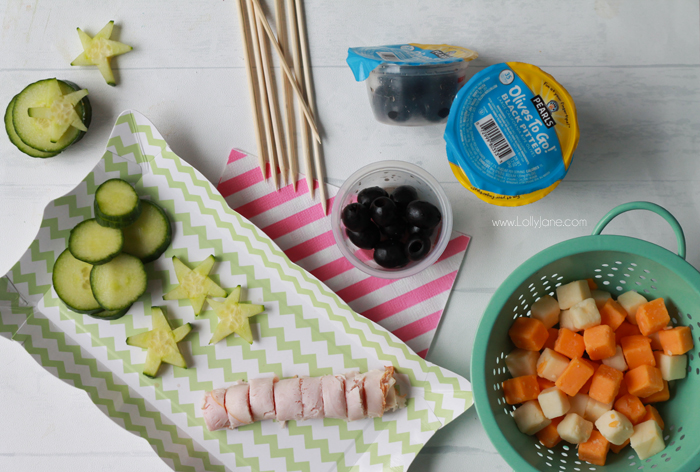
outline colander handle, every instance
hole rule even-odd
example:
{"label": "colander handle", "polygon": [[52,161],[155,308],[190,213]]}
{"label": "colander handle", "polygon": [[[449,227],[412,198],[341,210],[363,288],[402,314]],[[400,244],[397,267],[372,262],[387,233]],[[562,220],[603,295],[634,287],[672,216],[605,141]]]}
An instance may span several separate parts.
{"label": "colander handle", "polygon": [[677,219],[669,212],[664,208],[654,203],[648,202],[639,201],[635,202],[631,202],[620,205],[614,208],[605,215],[596,226],[592,234],[599,235],[611,220],[623,213],[633,210],[647,210],[657,214],[666,220],[671,226],[676,236],[678,249],[677,252],[681,258],[685,259],[686,253],[686,246],[684,233]]}

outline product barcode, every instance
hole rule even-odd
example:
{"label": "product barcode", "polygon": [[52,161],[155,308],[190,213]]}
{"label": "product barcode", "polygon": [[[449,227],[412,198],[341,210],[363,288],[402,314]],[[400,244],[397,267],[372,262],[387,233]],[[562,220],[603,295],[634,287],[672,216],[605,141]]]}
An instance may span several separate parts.
{"label": "product barcode", "polygon": [[392,52],[382,52],[380,51],[376,53],[381,57],[382,60],[389,61],[397,61],[400,59]]}
{"label": "product barcode", "polygon": [[498,126],[491,114],[474,123],[499,165],[505,162],[509,159],[515,156],[515,154],[511,146],[508,142],[502,131]]}

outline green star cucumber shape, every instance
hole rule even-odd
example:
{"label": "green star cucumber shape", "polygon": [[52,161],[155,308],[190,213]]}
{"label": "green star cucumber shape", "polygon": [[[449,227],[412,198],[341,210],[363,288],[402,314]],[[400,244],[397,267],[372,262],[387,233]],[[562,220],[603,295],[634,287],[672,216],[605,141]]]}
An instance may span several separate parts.
{"label": "green star cucumber shape", "polygon": [[163,308],[159,307],[152,307],[152,330],[141,333],[128,337],[126,340],[127,345],[138,347],[148,350],[146,360],[142,374],[152,378],[156,378],[160,365],[164,362],[182,368],[187,368],[186,362],[177,345],[190,332],[192,328],[190,323],[184,324],[173,331],[164,313]]}
{"label": "green star cucumber shape", "polygon": [[111,21],[92,38],[78,27],[77,29],[84,51],[71,62],[71,66],[89,66],[96,65],[108,85],[115,86],[116,82],[111,67],[110,62],[111,58],[131,51],[133,48],[123,43],[109,39],[112,33],[114,21]]}
{"label": "green star cucumber shape", "polygon": [[189,299],[193,308],[196,317],[201,313],[203,305],[207,297],[226,297],[226,292],[210,278],[208,276],[215,262],[214,256],[210,255],[194,269],[190,269],[176,257],[172,258],[174,267],[179,284],[177,287],[163,296],[163,300],[172,300]]}
{"label": "green star cucumber shape", "polygon": [[47,95],[50,97],[55,97],[47,107],[32,107],[28,109],[28,114],[31,118],[47,120],[50,141],[54,143],[58,142],[65,132],[72,126],[82,131],[87,131],[87,128],[74,108],[88,93],[87,88],[64,95],[62,92],[57,80],[53,79],[49,83],[50,88]]}
{"label": "green star cucumber shape", "polygon": [[237,333],[242,338],[250,344],[254,343],[250,325],[249,318],[264,311],[264,306],[252,304],[245,302],[240,302],[241,287],[239,284],[223,302],[219,302],[208,298],[208,302],[215,312],[219,320],[209,344],[214,344],[234,333]]}

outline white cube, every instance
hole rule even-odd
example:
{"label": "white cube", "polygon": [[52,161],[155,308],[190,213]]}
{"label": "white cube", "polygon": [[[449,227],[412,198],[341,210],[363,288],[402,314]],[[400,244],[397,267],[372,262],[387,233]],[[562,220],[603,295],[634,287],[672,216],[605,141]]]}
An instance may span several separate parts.
{"label": "white cube", "polygon": [[624,373],[628,368],[622,349],[620,345],[616,345],[616,353],[614,356],[602,360],[602,363],[608,366],[618,370]]}
{"label": "white cube", "polygon": [[612,410],[602,414],[595,423],[596,427],[600,432],[610,443],[618,446],[621,445],[631,437],[634,432],[634,427],[628,418],[624,415],[614,410]]}
{"label": "white cube", "polygon": [[656,367],[661,370],[662,378],[667,381],[668,381],[686,378],[687,372],[688,359],[686,354],[682,355],[672,356],[667,355],[663,352],[655,351],[654,354],[656,362]]}
{"label": "white cube", "polygon": [[606,404],[598,401],[590,397],[586,406],[586,410],[583,417],[587,420],[595,423],[603,414],[613,409],[613,402]]}
{"label": "white cube", "polygon": [[566,310],[570,308],[574,305],[586,299],[591,298],[591,292],[587,280],[580,280],[558,287],[556,291],[558,302],[561,310]]}
{"label": "white cube", "polygon": [[588,298],[574,305],[569,309],[574,325],[580,330],[584,330],[601,324],[601,316],[593,298]]}
{"label": "white cube", "polygon": [[570,405],[569,413],[575,413],[582,417],[584,417],[589,400],[589,396],[585,394],[579,393],[573,397],[569,397],[569,401]]}
{"label": "white cube", "polygon": [[559,324],[560,328],[565,328],[570,330],[574,332],[582,331],[575,326],[570,310],[564,310],[560,312]]}
{"label": "white cube", "polygon": [[546,418],[553,419],[564,415],[569,411],[570,407],[568,396],[556,387],[552,387],[541,391],[538,397],[538,401],[543,412]]}
{"label": "white cube", "polygon": [[537,360],[537,375],[550,381],[555,382],[561,375],[570,363],[570,360],[566,357],[546,347]]}
{"label": "white cube", "polygon": [[557,431],[560,437],[571,444],[579,444],[588,441],[593,430],[593,423],[584,419],[576,413],[569,413],[559,424],[557,427]]}
{"label": "white cube", "polygon": [[532,400],[524,403],[513,412],[513,417],[519,430],[523,433],[529,435],[533,435],[543,429],[551,423],[551,420],[545,417],[538,401]]}
{"label": "white cube", "polygon": [[613,298],[609,292],[601,290],[591,290],[591,298],[595,299],[596,304],[599,309],[604,306],[608,299]]}
{"label": "white cube", "polygon": [[521,376],[532,375],[537,375],[537,361],[540,355],[538,351],[531,351],[519,349],[515,349],[506,356],[505,361],[507,367],[510,373],[513,378]]}
{"label": "white cube", "polygon": [[531,317],[540,320],[548,329],[559,323],[560,308],[556,299],[549,295],[545,295],[532,305],[531,310]]}
{"label": "white cube", "polygon": [[665,446],[663,438],[663,433],[656,420],[649,420],[634,426],[634,432],[630,438],[630,444],[637,454],[640,460],[644,460],[664,450]]}
{"label": "white cube", "polygon": [[632,324],[637,325],[636,318],[636,314],[639,307],[647,302],[646,298],[635,291],[628,291],[618,297],[617,301],[626,311],[628,315],[628,319]]}

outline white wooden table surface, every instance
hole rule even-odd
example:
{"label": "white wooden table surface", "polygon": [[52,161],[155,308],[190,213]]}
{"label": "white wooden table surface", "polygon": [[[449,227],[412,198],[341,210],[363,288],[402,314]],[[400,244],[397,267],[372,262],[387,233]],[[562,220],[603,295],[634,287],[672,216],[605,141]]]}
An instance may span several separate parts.
{"label": "white wooden table surface", "polygon": [[[444,186],[455,210],[455,228],[474,237],[428,359],[468,377],[470,352],[479,318],[493,292],[510,272],[531,255],[557,242],[590,233],[596,222],[617,203],[647,199],[665,206],[678,218],[687,233],[689,262],[700,268],[700,20],[698,0],[658,1],[591,0],[578,2],[465,0],[326,1],[306,0],[312,62],[325,145],[329,181],[337,185],[359,166],[383,159],[403,159],[426,167]],[[0,5],[0,103],[2,107],[29,82],[55,76],[72,80],[89,89],[94,111],[93,123],[84,141],[54,159],[32,159],[21,154],[0,135],[0,275],[6,272],[26,249],[38,229],[45,204],[75,187],[101,156],[116,115],[128,107],[141,111],[155,123],[176,152],[214,181],[232,146],[255,152],[242,50],[233,0],[188,2],[125,0],[105,2],[83,0],[57,1],[1,0]],[[355,82],[345,62],[347,47],[389,44],[404,42],[445,43],[471,47],[481,55],[470,67],[470,75],[492,64],[509,60],[534,63],[554,75],[576,99],[582,138],[568,177],[551,196],[531,205],[512,210],[482,203],[458,184],[447,165],[441,127],[404,128],[379,125],[372,119],[364,84]],[[85,393],[59,381],[34,362],[19,345],[0,337],[0,471],[90,470],[150,472],[170,470],[143,440],[116,426],[93,405]],[[473,408],[437,434],[417,457],[412,471],[475,470],[510,470],[486,437]],[[116,20],[115,37],[135,47],[134,51],[115,60],[119,86],[107,87],[96,70],[69,67],[69,63],[81,50],[75,27],[94,33],[110,19]],[[671,230],[658,216],[637,213],[620,216],[606,231],[638,237],[675,249]],[[588,226],[554,228],[494,227],[492,219],[583,218]]]}

